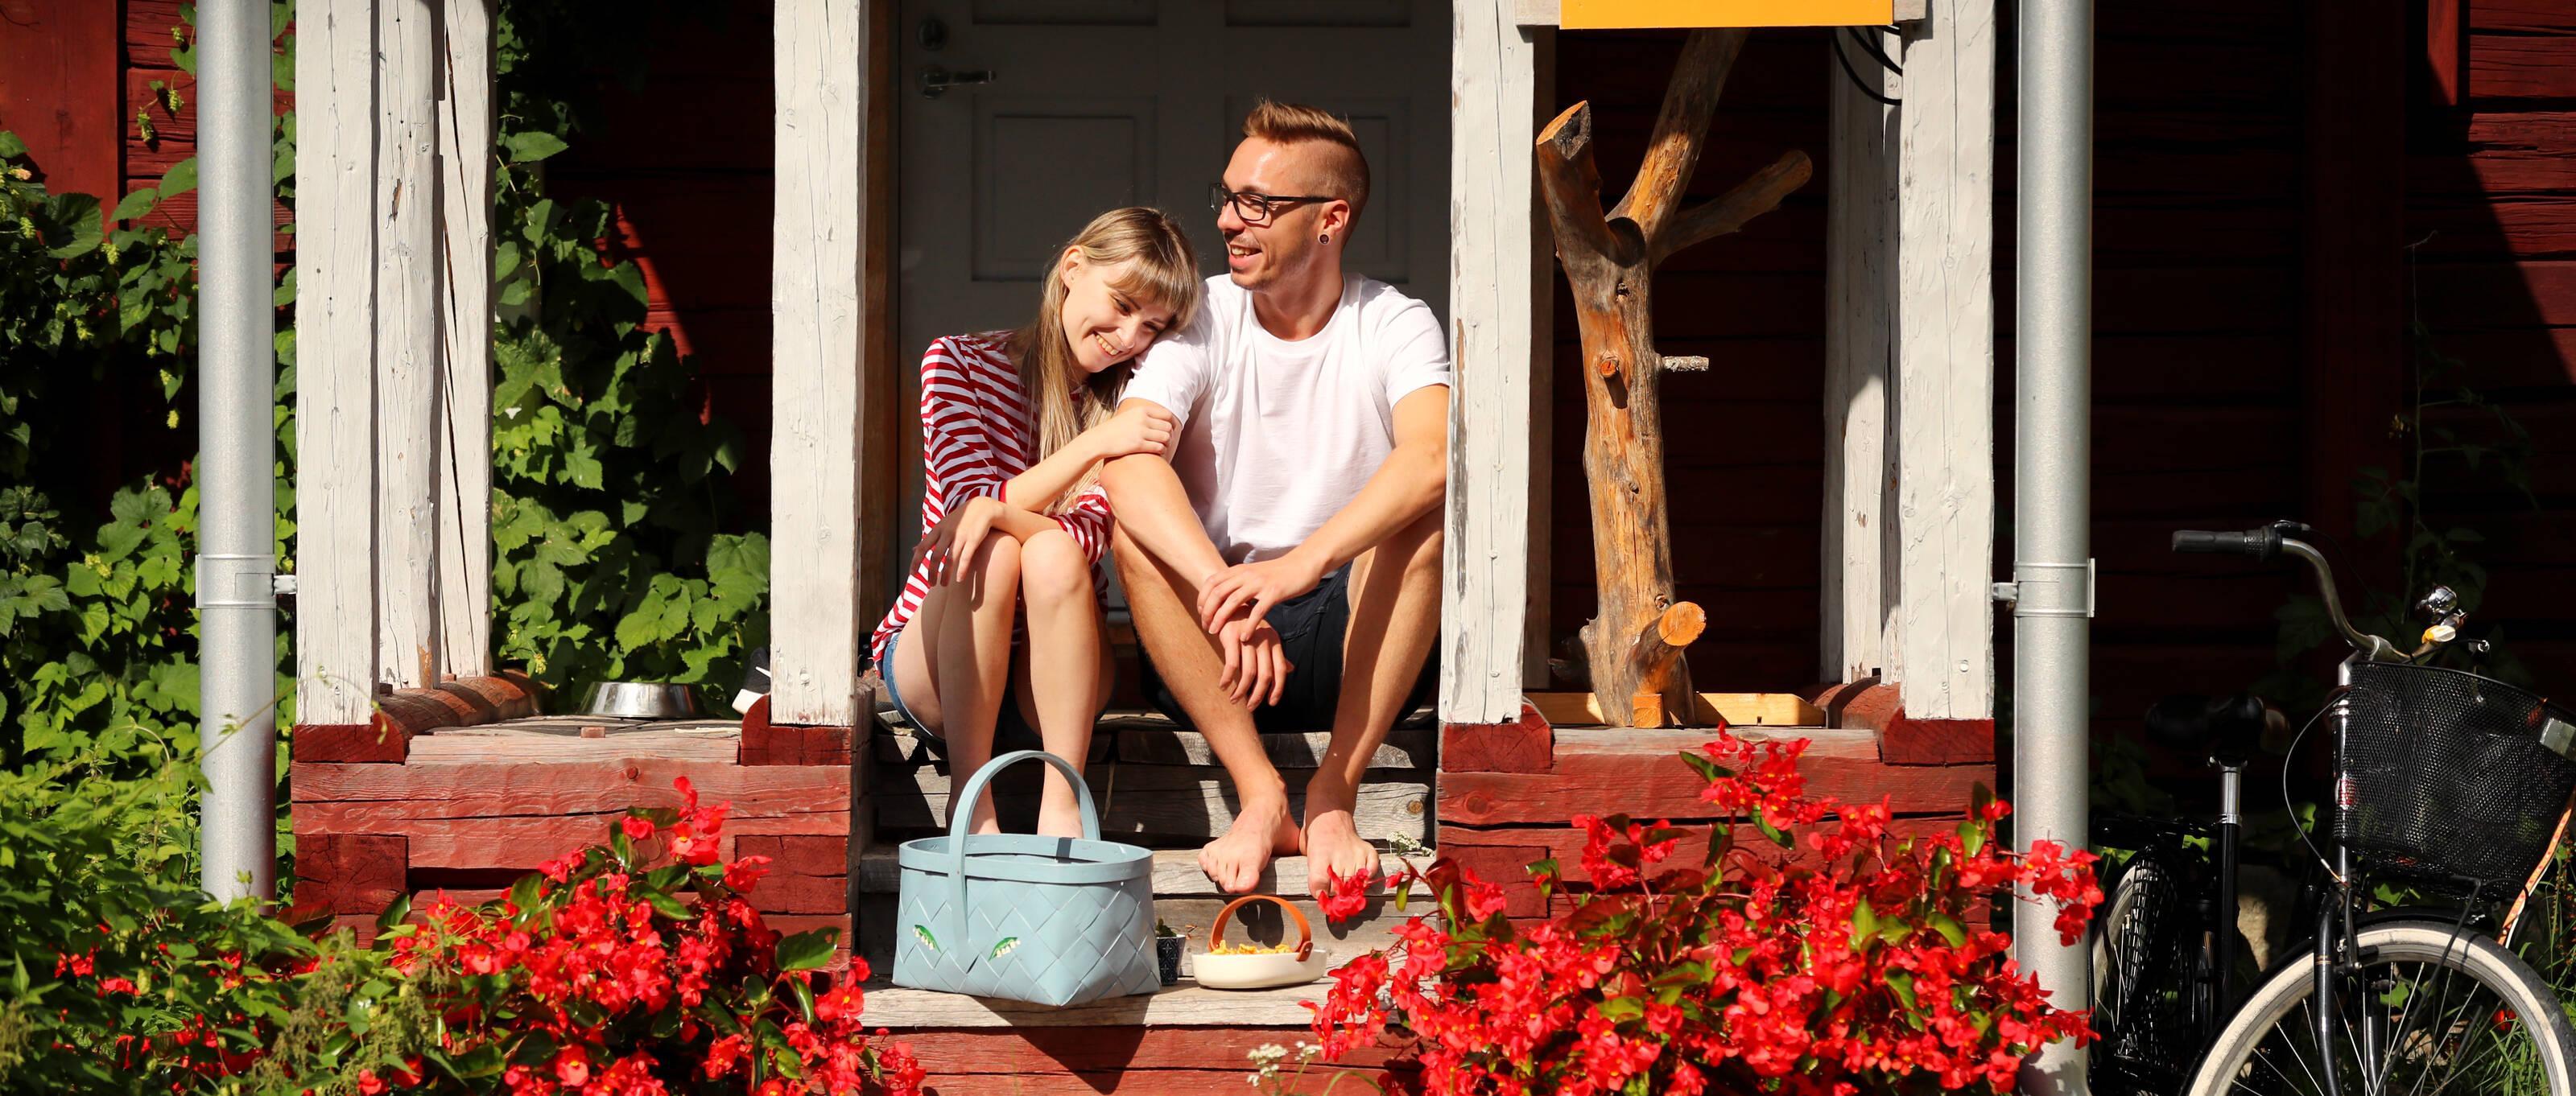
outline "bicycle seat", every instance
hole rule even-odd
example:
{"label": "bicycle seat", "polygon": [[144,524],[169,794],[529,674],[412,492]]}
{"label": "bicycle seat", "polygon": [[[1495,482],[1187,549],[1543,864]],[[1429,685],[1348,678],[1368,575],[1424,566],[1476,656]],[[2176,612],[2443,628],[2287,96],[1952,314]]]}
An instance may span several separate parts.
{"label": "bicycle seat", "polygon": [[2220,698],[2194,694],[2171,695],[2157,701],[2146,713],[2145,724],[2150,737],[2178,751],[2206,756],[2223,765],[2243,765],[2259,747],[2268,716],[2268,707],[2259,696],[2242,693]]}

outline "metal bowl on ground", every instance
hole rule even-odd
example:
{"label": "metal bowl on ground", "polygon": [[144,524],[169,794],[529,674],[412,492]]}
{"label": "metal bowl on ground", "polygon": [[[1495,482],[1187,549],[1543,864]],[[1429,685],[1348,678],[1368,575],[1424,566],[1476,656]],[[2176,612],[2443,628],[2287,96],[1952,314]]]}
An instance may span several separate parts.
{"label": "metal bowl on ground", "polygon": [[596,716],[641,719],[683,719],[699,714],[694,688],[685,684],[650,682],[600,682],[592,685],[585,696],[581,714]]}

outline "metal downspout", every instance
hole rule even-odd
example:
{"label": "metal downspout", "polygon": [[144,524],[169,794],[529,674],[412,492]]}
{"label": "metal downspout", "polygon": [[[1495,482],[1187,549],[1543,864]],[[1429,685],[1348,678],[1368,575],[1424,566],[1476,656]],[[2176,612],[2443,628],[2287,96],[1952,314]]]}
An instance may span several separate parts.
{"label": "metal downspout", "polygon": [[[2014,568],[2012,716],[2016,845],[2045,838],[2082,848],[2088,840],[2088,665],[2093,573],[2089,557],[2089,401],[2093,0],[2021,0],[2018,15],[2018,188],[2017,199]],[[2090,1008],[2089,947],[2061,945],[2049,909],[2023,901],[2014,910],[2015,957],[2058,1008]],[[2041,1096],[2087,1093],[2085,1051],[2059,1042],[2023,1067],[2020,1091]]]}
{"label": "metal downspout", "polygon": [[203,766],[208,785],[201,802],[202,886],[215,898],[275,897],[275,699],[274,490],[271,122],[272,118],[270,9],[266,0],[198,0],[200,143],[198,404],[200,520],[196,603],[199,611]]}

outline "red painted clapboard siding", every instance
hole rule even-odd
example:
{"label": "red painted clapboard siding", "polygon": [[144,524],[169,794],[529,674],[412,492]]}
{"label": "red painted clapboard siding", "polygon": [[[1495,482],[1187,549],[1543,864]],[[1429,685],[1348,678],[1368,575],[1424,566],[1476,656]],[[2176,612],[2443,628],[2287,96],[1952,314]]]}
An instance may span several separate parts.
{"label": "red painted clapboard siding", "polygon": [[0,37],[0,127],[18,134],[50,193],[118,194],[117,129],[119,124],[117,28],[112,7],[90,0],[0,0],[0,14],[10,26]]}
{"label": "red painted clapboard siding", "polygon": [[2468,0],[2469,24],[2467,92],[2470,100],[2576,98],[2576,10],[2552,0]]}

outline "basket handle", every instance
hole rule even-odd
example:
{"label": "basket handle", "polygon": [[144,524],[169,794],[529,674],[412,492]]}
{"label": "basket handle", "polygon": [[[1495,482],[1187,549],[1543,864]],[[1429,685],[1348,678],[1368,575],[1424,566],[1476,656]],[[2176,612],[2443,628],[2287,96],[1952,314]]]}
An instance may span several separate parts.
{"label": "basket handle", "polygon": [[1295,953],[1298,962],[1305,962],[1310,956],[1313,946],[1313,938],[1310,924],[1296,905],[1276,896],[1261,894],[1253,894],[1236,899],[1221,909],[1211,925],[1209,946],[1211,952],[1222,945],[1224,928],[1235,911],[1248,903],[1262,901],[1273,903],[1285,910],[1296,925],[1300,934],[1299,944]]}
{"label": "basket handle", "polygon": [[[1089,789],[1079,770],[1062,758],[1043,750],[1019,750],[991,759],[968,779],[961,792],[950,800],[951,821],[949,826],[950,872],[953,900],[950,908],[954,920],[942,924],[940,931],[961,946],[965,943],[967,885],[965,840],[973,805],[995,775],[1011,766],[1034,758],[1054,767],[1065,776],[1077,796],[1084,840],[1100,841],[1100,818]],[[979,957],[970,950],[965,956],[967,968],[973,968]]]}

